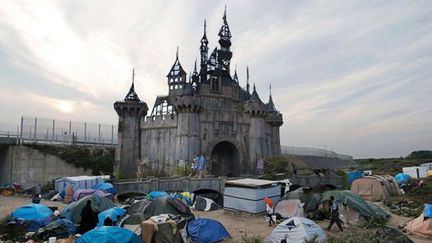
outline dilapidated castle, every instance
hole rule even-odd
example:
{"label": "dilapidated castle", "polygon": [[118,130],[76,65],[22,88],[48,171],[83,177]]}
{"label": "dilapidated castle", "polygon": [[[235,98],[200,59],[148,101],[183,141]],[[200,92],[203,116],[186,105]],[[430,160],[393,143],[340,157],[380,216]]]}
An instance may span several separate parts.
{"label": "dilapidated castle", "polygon": [[208,160],[208,172],[217,176],[255,173],[256,158],[259,156],[264,158],[281,154],[279,128],[283,123],[282,114],[276,110],[271,94],[267,103],[262,102],[254,85],[251,93],[249,82],[249,71],[247,70],[246,88],[240,87],[237,69],[231,77],[230,61],[233,54],[230,49],[231,43],[231,34],[225,11],[222,26],[219,32],[219,48],[215,48],[209,56],[208,40],[206,36],[206,25],[204,21],[204,33],[200,43],[200,66],[195,61],[195,69],[188,79],[187,74],[180,63],[178,52],[174,63],[167,75],[168,95],[157,97],[149,116],[147,103],[140,100],[134,89],[134,78],[132,78],[132,86],[123,101],[114,102],[114,108],[119,116],[118,145],[116,155],[115,171],[122,177],[134,177],[137,170],[137,164],[140,159],[149,159],[151,170],[166,174],[173,174],[179,160],[191,161],[196,154],[204,154]]}

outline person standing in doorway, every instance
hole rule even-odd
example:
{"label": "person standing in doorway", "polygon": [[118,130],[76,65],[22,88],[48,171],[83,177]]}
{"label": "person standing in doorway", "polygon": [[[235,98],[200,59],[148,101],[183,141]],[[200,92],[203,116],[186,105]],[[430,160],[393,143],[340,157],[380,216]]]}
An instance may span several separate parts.
{"label": "person standing in doorway", "polygon": [[343,232],[342,224],[341,226],[341,221],[339,217],[338,207],[338,203],[337,202],[333,196],[331,196],[330,199],[330,212],[331,220],[327,229],[329,232],[334,223],[336,223],[341,232],[342,230]]}
{"label": "person standing in doorway", "polygon": [[257,155],[256,167],[256,171],[257,175],[263,175],[264,173],[264,161],[261,157],[260,155]]}

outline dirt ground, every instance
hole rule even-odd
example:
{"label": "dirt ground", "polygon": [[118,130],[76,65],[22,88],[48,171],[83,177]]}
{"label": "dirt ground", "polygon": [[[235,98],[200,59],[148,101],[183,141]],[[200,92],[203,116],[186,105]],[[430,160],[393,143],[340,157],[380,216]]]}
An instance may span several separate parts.
{"label": "dirt ground", "polygon": [[[261,235],[264,239],[271,233],[275,226],[269,227],[264,215],[255,215],[244,213],[239,213],[222,210],[208,212],[194,211],[196,217],[210,218],[215,219],[222,223],[230,233],[234,240],[240,241],[244,235],[253,236]],[[0,196],[0,220],[16,209],[24,205],[31,203],[31,198],[8,196],[9,197]],[[396,228],[399,225],[404,224],[413,219],[392,214],[388,223]],[[61,202],[57,202],[42,200],[41,203],[48,206],[54,206],[59,208],[60,211],[66,205]],[[409,235],[412,240],[417,243],[424,243],[431,242],[431,240]],[[329,223],[327,219],[318,223],[324,230]],[[338,233],[338,229],[334,226],[331,232],[325,231],[326,235]]]}

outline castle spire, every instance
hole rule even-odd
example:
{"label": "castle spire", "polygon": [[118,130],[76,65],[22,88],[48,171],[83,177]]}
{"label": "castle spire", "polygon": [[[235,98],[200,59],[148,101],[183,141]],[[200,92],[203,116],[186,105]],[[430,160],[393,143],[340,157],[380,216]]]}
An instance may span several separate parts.
{"label": "castle spire", "polygon": [[269,100],[267,104],[266,105],[268,111],[271,112],[277,112],[277,110],[272,99],[271,88],[271,82],[269,85]]}
{"label": "castle spire", "polygon": [[239,83],[239,81],[237,73],[237,63],[235,66],[235,70],[234,74],[233,79],[236,83]]}
{"label": "castle spire", "polygon": [[246,89],[249,94],[250,92],[249,77],[249,69],[247,65],[247,80]]}
{"label": "castle spire", "polygon": [[[219,42],[221,45],[222,46],[230,46],[231,44],[230,38],[232,37],[231,34],[228,23],[227,24],[226,9],[226,5],[225,8],[223,19],[223,24],[220,30],[218,36],[219,34],[220,38]],[[223,42],[225,43],[221,43],[221,40],[225,41]]]}
{"label": "castle spire", "polygon": [[262,103],[256,90],[255,82],[254,81],[253,90],[253,91],[249,100],[250,102],[261,103]]}
{"label": "castle spire", "polygon": [[124,101],[135,101],[139,102],[140,100],[134,89],[134,78],[135,76],[134,69],[133,67],[132,74],[132,83],[130,89],[125,98]]}

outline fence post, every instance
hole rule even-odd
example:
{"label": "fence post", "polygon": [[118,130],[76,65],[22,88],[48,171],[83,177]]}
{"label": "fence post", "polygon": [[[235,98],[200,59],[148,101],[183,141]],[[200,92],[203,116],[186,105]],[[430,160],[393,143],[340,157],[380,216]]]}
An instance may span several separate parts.
{"label": "fence post", "polygon": [[52,128],[52,142],[55,142],[55,119],[53,119]]}
{"label": "fence post", "polygon": [[87,140],[86,127],[86,122],[84,122],[84,143],[87,144]]}
{"label": "fence post", "polygon": [[98,124],[98,142],[100,145],[101,139],[101,124]]}
{"label": "fence post", "polygon": [[17,126],[17,130],[15,131],[17,131],[16,136],[16,145],[19,145],[19,126]]}
{"label": "fence post", "polygon": [[21,118],[20,133],[20,142],[18,143],[22,144],[23,142],[23,115]]}
{"label": "fence post", "polygon": [[113,145],[114,133],[114,125],[112,125],[111,130],[111,145]]}
{"label": "fence post", "polygon": [[69,143],[70,145],[72,141],[71,138],[71,121],[69,121],[69,125],[68,136]]}
{"label": "fence post", "polygon": [[37,127],[37,119],[35,116],[34,129],[34,139],[33,137],[34,143],[36,143],[36,139]]}

